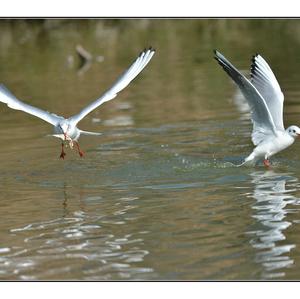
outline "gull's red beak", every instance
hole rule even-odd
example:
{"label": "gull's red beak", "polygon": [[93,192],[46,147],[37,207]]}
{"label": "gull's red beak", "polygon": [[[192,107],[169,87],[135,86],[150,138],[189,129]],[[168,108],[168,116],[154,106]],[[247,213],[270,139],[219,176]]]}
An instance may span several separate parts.
{"label": "gull's red beak", "polygon": [[297,134],[297,138],[300,139],[300,134]]}

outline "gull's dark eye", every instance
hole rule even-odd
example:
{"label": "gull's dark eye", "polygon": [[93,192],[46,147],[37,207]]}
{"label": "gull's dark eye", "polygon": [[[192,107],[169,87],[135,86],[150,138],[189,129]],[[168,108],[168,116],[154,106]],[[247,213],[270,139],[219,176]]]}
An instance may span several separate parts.
{"label": "gull's dark eye", "polygon": [[295,129],[294,131],[293,129],[293,133],[296,133]]}

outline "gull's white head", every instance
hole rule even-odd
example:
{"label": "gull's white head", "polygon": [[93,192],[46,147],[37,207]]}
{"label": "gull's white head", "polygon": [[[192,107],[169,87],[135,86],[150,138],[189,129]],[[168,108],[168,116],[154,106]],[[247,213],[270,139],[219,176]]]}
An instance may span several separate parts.
{"label": "gull's white head", "polygon": [[293,125],[289,127],[286,130],[288,134],[294,138],[299,138],[300,136],[300,128],[297,126]]}

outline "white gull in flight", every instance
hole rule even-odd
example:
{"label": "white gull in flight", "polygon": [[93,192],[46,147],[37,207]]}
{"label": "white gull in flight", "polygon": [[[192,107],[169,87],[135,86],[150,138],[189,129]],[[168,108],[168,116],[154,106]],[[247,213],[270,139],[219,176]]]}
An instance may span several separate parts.
{"label": "white gull in flight", "polygon": [[84,154],[80,147],[79,148],[78,140],[81,134],[86,135],[101,135],[101,133],[96,133],[84,131],[77,128],[77,124],[88,114],[102,104],[115,98],[119,92],[129,85],[129,84],[144,68],[148,64],[155,52],[155,50],[150,47],[149,49],[143,51],[132,64],[117,80],[112,87],[108,90],[99,98],[91,103],[77,114],[67,119],[61,116],[45,111],[22,102],[15,97],[2,83],[0,86],[0,102],[6,103],[9,108],[20,110],[40,118],[54,126],[54,134],[52,136],[62,139],[61,151],[60,158],[64,159],[66,154],[64,150],[64,143],[67,141],[72,149],[74,143],[81,158]]}
{"label": "white gull in flight", "polygon": [[249,104],[251,112],[251,118],[253,123],[252,142],[256,146],[251,154],[247,157],[241,165],[254,165],[257,160],[264,159],[263,162],[266,167],[270,166],[269,158],[279,152],[285,149],[294,143],[295,139],[300,136],[300,127],[293,125],[284,130],[283,117],[283,107],[284,97],[276,78],[268,64],[259,54],[253,55],[251,69],[251,79],[249,80],[226,59],[222,54],[215,50],[215,58],[227,73],[238,86]]}

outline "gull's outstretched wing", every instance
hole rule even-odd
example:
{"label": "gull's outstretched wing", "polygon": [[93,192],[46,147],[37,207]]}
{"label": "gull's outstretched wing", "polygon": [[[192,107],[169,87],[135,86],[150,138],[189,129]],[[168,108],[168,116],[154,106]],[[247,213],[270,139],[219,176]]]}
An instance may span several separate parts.
{"label": "gull's outstretched wing", "polygon": [[266,138],[276,134],[276,128],[272,116],[268,107],[264,99],[254,85],[232,65],[222,54],[215,50],[215,58],[222,67],[238,86],[245,97],[250,107],[251,112],[251,116],[253,124],[252,141],[256,146]]}
{"label": "gull's outstretched wing", "polygon": [[280,130],[284,130],[283,117],[283,108],[284,96],[276,78],[268,64],[260,55],[256,54],[252,59],[251,72],[251,81],[260,94],[264,99],[272,116],[275,127]]}
{"label": "gull's outstretched wing", "polygon": [[99,98],[86,107],[79,113],[69,118],[69,121],[76,125],[80,120],[93,110],[105,102],[109,101],[116,97],[118,93],[122,90],[141,72],[151,59],[155,52],[155,50],[150,47],[148,50],[144,50],[133,63],[119,78],[109,90],[107,91]]}
{"label": "gull's outstretched wing", "polygon": [[7,106],[11,108],[16,110],[20,110],[37,117],[42,119],[47,122],[53,125],[56,125],[59,121],[63,119],[64,118],[56,115],[40,109],[24,103],[19,100],[2,84],[0,84],[0,102],[7,104]]}

